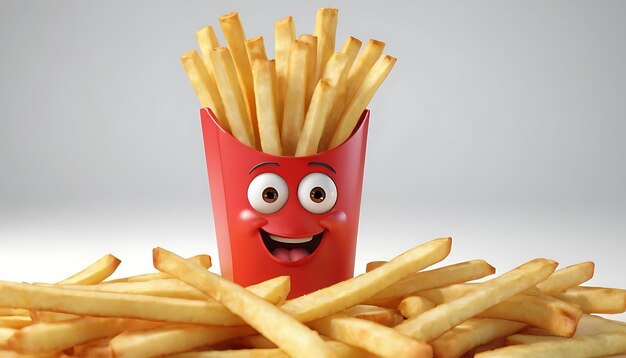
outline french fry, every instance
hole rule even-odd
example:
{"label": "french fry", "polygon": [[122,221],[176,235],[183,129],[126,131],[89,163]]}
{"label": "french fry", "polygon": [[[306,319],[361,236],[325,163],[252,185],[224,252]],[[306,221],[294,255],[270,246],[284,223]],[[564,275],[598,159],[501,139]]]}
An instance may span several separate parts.
{"label": "french fry", "polygon": [[0,307],[0,316],[29,316],[30,314],[28,310],[16,308],[4,308]]}
{"label": "french fry", "polygon": [[608,314],[615,313],[624,313],[626,310],[626,290],[622,289],[598,287],[587,287],[581,286],[579,287],[573,287],[559,293],[555,293],[554,296],[564,301],[577,305],[586,313],[604,313]]}
{"label": "french fry", "polygon": [[246,49],[251,68],[253,65],[255,60],[268,60],[263,36],[256,36],[256,37],[249,39],[245,42]]}
{"label": "french fry", "polygon": [[317,37],[309,34],[299,36],[299,40],[307,44],[308,50],[306,73],[307,85],[306,85],[305,108],[305,112],[308,110],[312,96],[318,81],[317,62]]}
{"label": "french fry", "polygon": [[602,317],[585,314],[583,314],[577,326],[575,336],[588,335],[592,335],[602,333],[618,332],[622,332],[626,333],[626,324],[622,322],[610,320]]}
{"label": "french fry", "polygon": [[374,39],[369,39],[363,49],[361,55],[357,57],[349,73],[348,77],[347,100],[351,98],[362,83],[365,77],[383,53],[385,47],[385,43]]}
{"label": "french fry", "polygon": [[283,147],[283,151],[285,155],[294,155],[305,118],[306,94],[307,79],[308,73],[304,69],[308,68],[309,45],[303,41],[295,40],[289,58],[288,74],[286,80],[286,87],[284,99],[284,109],[281,136]]}
{"label": "french fry", "polygon": [[[546,279],[556,268],[557,263],[547,259],[534,259],[498,277],[480,284],[480,289],[476,289],[456,300],[442,304],[416,317],[408,319],[394,328],[400,332],[423,342],[429,342],[437,338],[447,331],[464,321],[485,310]],[[378,272],[380,268],[371,272]]]}
{"label": "french fry", "polygon": [[398,310],[394,309],[369,305],[357,305],[341,312],[341,314],[347,316],[370,321],[386,326],[392,327],[403,321],[403,317],[398,312]]}
{"label": "french fry", "polygon": [[210,58],[210,49],[222,47],[220,44],[215,32],[212,26],[206,26],[196,32],[196,39],[198,43],[202,56],[203,60],[208,71],[211,76],[214,77],[213,69]]}
{"label": "french fry", "polygon": [[[82,315],[104,317],[133,318],[166,322],[213,325],[242,325],[243,321],[217,302],[129,294],[72,290],[55,287],[44,287],[20,283],[0,282],[0,306],[9,307],[18,307],[41,311],[49,311]],[[289,287],[289,279],[285,277],[278,277],[248,288],[256,294],[275,303],[279,303],[286,297]],[[188,264],[200,270],[197,265]]]}
{"label": "french fry", "polygon": [[131,282],[105,283],[94,285],[63,285],[65,289],[85,291],[107,292],[135,294],[153,296],[177,298],[201,300],[209,300],[209,297],[192,287],[176,279],[161,279],[157,280]]}
{"label": "french fry", "polygon": [[344,54],[348,56],[348,60],[337,89],[338,92],[329,116],[324,126],[318,149],[319,152],[325,151],[328,147],[331,138],[335,131],[337,122],[345,106],[347,91],[347,78],[349,70],[355,59],[361,46],[361,41],[353,37],[349,37],[344,44],[340,53]]}
{"label": "french fry", "polygon": [[32,320],[30,317],[26,316],[1,316],[0,319],[0,327],[10,328],[14,328],[18,329],[29,325],[32,324]]}
{"label": "french fry", "polygon": [[549,294],[556,293],[572,287],[577,286],[587,281],[593,277],[595,264],[592,262],[584,262],[578,264],[569,266],[565,268],[556,271],[547,279],[536,286],[542,293]]}
{"label": "french fry", "polygon": [[305,156],[317,153],[319,144],[325,124],[330,115],[334,102],[337,98],[339,86],[347,67],[348,56],[340,53],[335,53],[327,63],[326,70],[316,88],[304,121],[296,149],[295,156]]}
{"label": "french fry", "polygon": [[[238,13],[234,12],[220,17],[219,21],[235,66],[241,89],[242,89],[244,99],[247,106],[248,115],[253,131],[253,135],[251,143],[258,143],[259,136],[254,93],[254,89],[251,66],[249,60],[245,44],[246,38]],[[215,67],[215,61],[211,54],[211,57],[217,77],[218,68]],[[218,84],[221,93],[222,87],[218,79]],[[226,108],[230,105],[225,103]]]}
{"label": "french fry", "polygon": [[157,247],[153,252],[154,266],[159,270],[170,274],[214,298],[220,303],[239,316],[251,326],[269,339],[288,354],[300,357],[334,357],[333,353],[316,332],[312,331],[272,304],[250,293],[241,287],[210,272],[201,270],[189,264],[183,259],[172,253]]}
{"label": "french fry", "polygon": [[0,347],[4,347],[7,343],[10,337],[11,338],[17,330],[13,328],[1,327],[0,328]]}
{"label": "french fry", "polygon": [[[277,348],[263,348],[259,349],[226,350],[218,351],[214,351],[194,352],[184,353],[172,356],[174,358],[270,358],[289,358],[289,355],[286,354],[281,350]],[[337,341],[328,341],[327,343],[336,355],[338,358],[375,358],[374,356],[362,350]]]}
{"label": "french fry", "polygon": [[433,349],[434,356],[444,358],[453,358],[460,357],[465,353],[476,347],[490,342],[498,338],[508,336],[523,329],[526,325],[522,323],[496,319],[469,319],[455,327],[430,343]]}
{"label": "french fry", "polygon": [[179,58],[191,82],[202,107],[209,107],[214,113],[222,126],[225,130],[230,131],[230,127],[225,112],[220,93],[214,79],[211,78],[206,66],[200,56],[196,51],[189,51]]}
{"label": "french fry", "polygon": [[106,318],[84,317],[71,320],[51,323],[37,323],[21,329],[14,334],[9,340],[8,346],[13,349],[21,353],[41,353],[61,351],[72,347],[79,344],[106,337],[110,337],[122,332],[134,330],[151,328],[163,324],[154,322],[130,320],[117,318]]}
{"label": "french fry", "polygon": [[381,357],[387,357],[391,358],[402,357],[432,357],[432,348],[427,344],[419,342],[401,334],[391,328],[369,321],[343,315],[334,315],[307,324],[320,333],[331,338],[362,349]]}
{"label": "french fry", "polygon": [[256,128],[256,123],[251,121],[244,94],[237,78],[237,74],[234,63],[229,50],[226,48],[217,48],[210,51],[211,61],[214,67],[216,80],[224,105],[226,117],[232,133],[239,141],[248,146],[256,149],[256,136],[253,128],[253,124]]}
{"label": "french fry", "polygon": [[427,298],[420,296],[410,296],[403,299],[398,306],[398,308],[402,315],[407,318],[415,317],[435,307],[435,303]]}
{"label": "french fry", "polygon": [[216,82],[214,68],[210,58],[210,49],[222,47],[221,46],[212,26],[208,26],[201,29],[196,32],[196,37],[208,75],[208,77],[204,77],[206,89],[210,95],[207,102],[201,99],[202,107],[209,107],[214,113],[224,128],[230,132],[230,129],[225,112],[223,103]]}
{"label": "french fry", "polygon": [[351,134],[362,113],[373,96],[376,91],[385,79],[393,67],[396,61],[394,57],[386,55],[379,59],[365,77],[361,85],[349,100],[338,122],[336,130],[329,144],[328,149],[332,149],[345,141]]}
{"label": "french fry", "polygon": [[42,354],[36,354],[32,355],[28,354],[21,354],[14,351],[8,350],[4,350],[1,346],[0,348],[0,357],[7,358],[67,358],[67,356],[62,356],[59,352]]}
{"label": "french fry", "polygon": [[321,75],[323,74],[327,63],[335,51],[335,42],[338,17],[338,10],[334,8],[322,8],[317,11],[314,34],[317,38],[318,45],[317,54],[317,73]]}
{"label": "french fry", "polygon": [[[111,280],[104,281],[104,283],[136,282],[148,281],[153,280],[172,279],[172,276],[159,272],[154,273],[144,274],[133,276],[127,277]],[[199,265],[205,269],[209,269],[212,265],[212,261],[210,256],[205,254],[200,254],[186,259],[191,262]]]}
{"label": "french fry", "polygon": [[427,271],[413,273],[402,280],[388,287],[371,298],[364,303],[376,305],[380,301],[396,298],[402,298],[420,291],[451,285],[481,278],[495,273],[495,268],[483,260],[472,260]]}
{"label": "french fry", "polygon": [[373,270],[385,264],[387,262],[385,261],[371,261],[373,262],[368,262],[366,265],[366,272],[372,271]]}
{"label": "french fry", "polygon": [[93,284],[101,282],[112,274],[117,268],[121,262],[121,261],[114,256],[109,254],[107,254],[83,270],[68,278],[59,282],[60,285],[69,284]]}
{"label": "french fry", "polygon": [[439,238],[415,247],[394,258],[382,267],[373,271],[299,297],[289,300],[280,308],[302,322],[308,322],[334,314],[359,303],[410,273],[417,271],[441,261],[449,254],[451,247],[451,238]]}
{"label": "french fry", "polygon": [[490,351],[480,353],[475,356],[477,358],[502,357],[512,358],[519,357],[550,358],[557,357],[592,357],[607,356],[626,353],[626,333],[604,333],[599,335],[577,337],[561,340],[552,340],[530,344],[514,345]]}
{"label": "french fry", "polygon": [[295,39],[295,24],[292,16],[287,17],[274,22],[275,36],[275,48],[276,68],[277,86],[278,90],[277,107],[279,114],[278,122],[279,128],[282,127],[282,117],[286,101],[286,91],[290,54],[293,43]]}
{"label": "french fry", "polygon": [[258,128],[261,147],[263,152],[279,156],[283,153],[281,143],[276,102],[276,75],[275,62],[267,60],[255,60],[252,70],[254,83],[254,90],[258,124]]}
{"label": "french fry", "polygon": [[557,336],[550,336],[548,335],[544,336],[524,334],[513,334],[507,337],[506,337],[505,341],[506,345],[531,344],[540,342],[549,341],[567,340],[568,338]]}
{"label": "french fry", "polygon": [[582,311],[578,308],[572,305],[554,298],[547,296],[516,295],[503,302],[488,309],[480,313],[475,317],[503,319],[526,323],[534,327],[541,328],[545,330],[551,334],[566,337],[570,337],[574,335],[579,321],[582,315]]}
{"label": "french fry", "polygon": [[256,333],[253,329],[247,326],[236,327],[200,326],[191,326],[176,325],[161,327],[149,330],[123,333],[112,339],[109,345],[111,351],[116,358],[137,358],[162,356],[184,352],[225,341],[230,339]]}

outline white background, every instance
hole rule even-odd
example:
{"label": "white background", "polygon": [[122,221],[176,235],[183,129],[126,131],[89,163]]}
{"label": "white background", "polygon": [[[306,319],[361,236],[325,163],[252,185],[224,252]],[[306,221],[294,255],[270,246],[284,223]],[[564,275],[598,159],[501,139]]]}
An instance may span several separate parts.
{"label": "white background", "polygon": [[444,264],[482,257],[504,272],[534,257],[550,257],[566,265],[588,260],[596,261],[596,276],[589,284],[625,288],[626,168],[626,41],[626,3],[606,1],[412,2],[375,1],[310,3],[269,1],[262,2],[154,1],[113,2],[77,1],[2,1],[0,9],[0,279],[20,281],[55,281],[71,274],[109,251],[124,260],[117,276],[151,271],[150,248],[159,245],[186,256],[205,251],[217,258],[198,113],[198,103],[177,58],[195,45],[194,31],[208,24],[218,27],[218,16],[238,9],[249,37],[264,34],[269,53],[273,47],[273,21],[293,14],[298,34],[312,32],[316,8],[329,5],[340,8],[338,47],[349,34],[364,40],[373,37],[387,42],[387,52],[400,60],[370,105],[372,112],[356,272],[362,272],[367,261],[389,258],[417,244],[441,236],[454,237],[453,252]]}

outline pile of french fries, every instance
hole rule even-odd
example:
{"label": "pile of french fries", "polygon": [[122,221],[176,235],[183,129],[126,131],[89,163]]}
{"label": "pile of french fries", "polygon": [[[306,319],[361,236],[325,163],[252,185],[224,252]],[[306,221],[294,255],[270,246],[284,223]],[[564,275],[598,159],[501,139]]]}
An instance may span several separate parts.
{"label": "pile of french fries", "polygon": [[445,259],[451,251],[451,238],[441,238],[422,244],[386,262],[370,262],[364,274],[300,297],[286,300],[290,287],[290,277],[282,276],[244,288],[209,271],[211,260],[206,254],[185,259],[160,247],[153,250],[154,267],[160,272],[106,281],[121,262],[109,254],[77,274],[55,284],[0,282],[0,357],[316,357],[515,357],[595,357],[626,353],[626,324],[592,315],[596,313],[618,313],[626,311],[626,290],[579,286],[594,275],[594,263],[585,262],[556,270],[557,262],[547,259],[535,259],[497,277],[484,279],[496,270],[484,260],[474,260],[428,270],[423,270]]}
{"label": "pile of french fries", "polygon": [[340,51],[335,52],[335,41],[338,16],[338,9],[322,8],[317,13],[314,33],[296,37],[295,24],[291,16],[275,22],[275,59],[269,60],[266,52],[263,36],[247,39],[237,12],[219,17],[219,21],[228,46],[222,48],[211,25],[195,33],[202,56],[196,51],[189,51],[180,58],[202,106],[211,109],[223,128],[244,144],[273,155],[306,156],[334,148],[347,139],[353,131],[367,105],[396,62],[394,57],[383,54],[385,43],[372,39],[367,42],[359,55],[362,42],[352,36],[347,39]]}

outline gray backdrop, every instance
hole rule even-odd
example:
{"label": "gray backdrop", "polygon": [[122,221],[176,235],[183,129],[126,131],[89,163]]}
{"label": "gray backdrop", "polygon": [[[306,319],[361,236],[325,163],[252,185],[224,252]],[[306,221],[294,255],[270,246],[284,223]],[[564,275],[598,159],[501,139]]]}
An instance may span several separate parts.
{"label": "gray backdrop", "polygon": [[357,273],[368,260],[389,258],[403,250],[434,237],[452,235],[456,241],[448,262],[483,257],[504,271],[538,255],[553,258],[566,265],[583,260],[596,260],[597,274],[592,284],[625,287],[626,177],[626,100],[626,1],[504,1],[446,2],[378,1],[326,2],[256,1],[245,2],[185,1],[1,1],[0,9],[0,279],[45,281],[61,278],[104,253],[111,251],[125,260],[121,273],[149,271],[151,247],[161,245],[183,254],[216,251],[198,113],[199,104],[177,58],[195,45],[194,31],[208,24],[218,27],[217,16],[239,10],[248,36],[265,35],[268,50],[273,48],[273,20],[293,14],[298,34],[312,32],[316,8],[329,5],[340,8],[338,44],[351,34],[363,40],[373,37],[387,42],[386,51],[400,60],[371,103],[372,117],[363,199]]}

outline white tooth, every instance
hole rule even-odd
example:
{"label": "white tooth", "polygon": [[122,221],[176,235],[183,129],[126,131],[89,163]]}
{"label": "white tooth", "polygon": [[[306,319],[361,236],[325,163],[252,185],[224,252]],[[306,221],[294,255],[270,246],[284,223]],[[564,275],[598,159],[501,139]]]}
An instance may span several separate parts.
{"label": "white tooth", "polygon": [[271,239],[278,242],[285,243],[290,244],[288,243],[296,244],[303,243],[311,241],[313,237],[312,236],[304,238],[286,238],[278,236],[270,235],[269,235]]}

